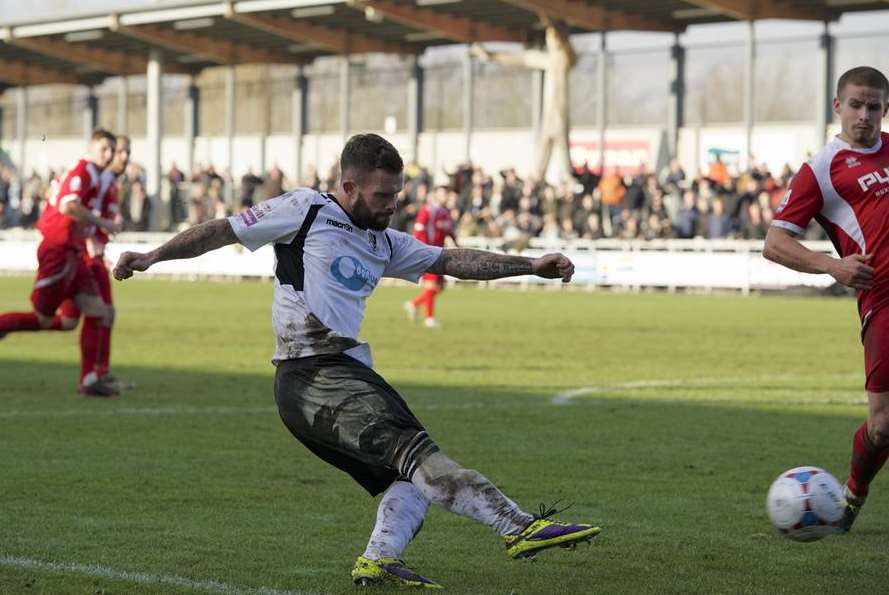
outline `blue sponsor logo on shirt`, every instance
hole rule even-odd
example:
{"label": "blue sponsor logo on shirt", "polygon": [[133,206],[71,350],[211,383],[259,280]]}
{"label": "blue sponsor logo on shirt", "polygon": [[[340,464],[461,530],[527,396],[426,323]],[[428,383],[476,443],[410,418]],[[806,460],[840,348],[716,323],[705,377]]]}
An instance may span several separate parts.
{"label": "blue sponsor logo on shirt", "polygon": [[331,262],[330,271],[333,277],[341,284],[348,289],[354,291],[360,291],[367,283],[373,287],[377,284],[378,279],[372,272],[357,259],[351,256],[339,256]]}

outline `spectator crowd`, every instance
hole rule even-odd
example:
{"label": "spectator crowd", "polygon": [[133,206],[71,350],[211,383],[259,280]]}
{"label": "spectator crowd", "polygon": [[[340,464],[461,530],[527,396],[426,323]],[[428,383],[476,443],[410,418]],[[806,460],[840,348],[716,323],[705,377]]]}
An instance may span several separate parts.
{"label": "spectator crowd", "polygon": [[[449,210],[457,226],[457,237],[477,236],[502,240],[504,248],[522,249],[531,239],[558,240],[615,238],[620,239],[763,239],[793,174],[787,165],[777,174],[760,165],[734,176],[717,157],[706,172],[690,178],[675,159],[660,172],[624,174],[609,170],[602,176],[585,164],[576,169],[572,180],[555,185],[519,175],[513,168],[491,174],[468,162],[436,178],[428,169],[414,164],[406,166],[406,181],[392,227],[410,232],[417,211],[432,193]],[[165,176],[164,190],[170,200],[154,203],[147,198],[144,168],[132,162],[119,181],[125,231],[145,231],[150,228],[151,208],[164,203],[170,212],[160,219],[168,223],[167,229],[180,229],[214,218],[224,217],[298,186],[309,186],[322,191],[333,191],[339,173],[335,167],[322,176],[311,167],[298,183],[288,180],[276,165],[262,175],[249,171],[230,189],[231,178],[217,172],[212,165],[201,167],[187,175],[174,164]],[[33,227],[59,173],[53,171],[42,177],[33,172],[22,183],[9,167],[0,166],[0,227]],[[810,226],[806,239],[821,239],[825,237],[818,226]]]}

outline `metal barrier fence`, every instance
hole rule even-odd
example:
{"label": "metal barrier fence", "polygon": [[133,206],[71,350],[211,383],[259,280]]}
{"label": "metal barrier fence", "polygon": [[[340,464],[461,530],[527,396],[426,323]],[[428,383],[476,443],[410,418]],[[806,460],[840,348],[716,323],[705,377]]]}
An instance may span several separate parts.
{"label": "metal barrier fence", "polygon": [[[746,293],[763,290],[783,290],[798,287],[822,289],[835,284],[830,276],[798,273],[766,261],[761,255],[764,242],[741,240],[658,240],[654,241],[588,240],[549,242],[532,239],[525,249],[509,253],[535,257],[547,252],[558,251],[570,257],[577,267],[573,285],[591,289],[603,287],[631,290],[656,289],[671,291],[683,289],[701,291],[728,290]],[[152,274],[182,278],[226,277],[231,278],[272,278],[274,273],[274,251],[270,245],[251,253],[239,245],[232,245],[194,259],[164,262],[153,267]],[[37,270],[36,249],[40,240],[38,232],[22,230],[0,231],[0,272],[26,274]],[[107,248],[109,260],[114,261],[123,250],[149,251],[173,236],[168,233],[121,233]],[[460,246],[505,252],[502,240],[483,238],[462,238]],[[500,280],[491,284],[545,285],[559,286],[560,282],[525,276]],[[830,242],[811,242],[806,244],[810,249],[829,254],[835,254]]]}

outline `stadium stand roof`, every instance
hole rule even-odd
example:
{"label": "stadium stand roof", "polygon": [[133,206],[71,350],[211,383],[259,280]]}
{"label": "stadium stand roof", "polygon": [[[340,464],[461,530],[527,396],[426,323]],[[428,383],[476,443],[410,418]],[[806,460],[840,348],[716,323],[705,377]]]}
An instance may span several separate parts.
{"label": "stadium stand roof", "polygon": [[163,51],[165,73],[195,74],[209,66],[254,63],[304,64],[321,55],[382,52],[409,55],[421,53],[428,47],[446,44],[496,41],[533,42],[541,39],[540,13],[569,24],[572,32],[631,31],[681,32],[690,25],[740,20],[799,19],[830,22],[845,12],[881,8],[872,0],[540,0],[219,0],[212,2],[175,2],[160,8],[137,7],[110,14],[80,16],[63,20],[4,16],[0,24],[0,87],[55,83],[94,85],[110,76],[145,74],[150,49]]}

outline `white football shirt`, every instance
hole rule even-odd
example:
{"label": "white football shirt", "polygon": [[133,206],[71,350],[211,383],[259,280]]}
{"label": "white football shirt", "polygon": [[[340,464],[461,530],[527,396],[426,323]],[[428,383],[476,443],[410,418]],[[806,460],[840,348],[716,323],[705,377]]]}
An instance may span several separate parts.
{"label": "white football shirt", "polygon": [[382,277],[395,277],[415,282],[440,256],[442,248],[425,245],[407,234],[390,229],[379,231],[363,229],[353,222],[332,195],[320,193],[307,187],[262,202],[228,220],[240,242],[251,251],[273,242],[275,253],[275,279],[272,317],[276,340],[276,350],[273,362],[317,355],[343,352],[371,367],[372,361],[369,345],[358,338],[366,301]]}

